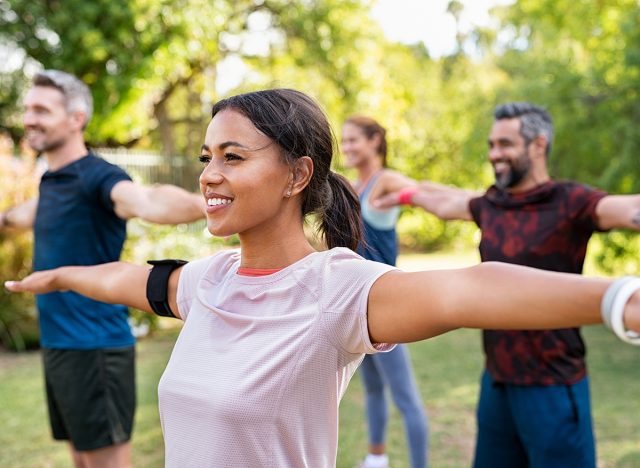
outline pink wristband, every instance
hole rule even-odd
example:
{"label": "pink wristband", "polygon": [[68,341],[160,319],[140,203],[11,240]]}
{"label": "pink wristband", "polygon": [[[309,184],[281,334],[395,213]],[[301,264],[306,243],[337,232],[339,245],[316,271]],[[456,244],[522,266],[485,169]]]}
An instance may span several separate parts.
{"label": "pink wristband", "polygon": [[398,192],[398,198],[399,204],[404,205],[413,205],[413,195],[418,192],[418,186],[410,186],[402,189]]}

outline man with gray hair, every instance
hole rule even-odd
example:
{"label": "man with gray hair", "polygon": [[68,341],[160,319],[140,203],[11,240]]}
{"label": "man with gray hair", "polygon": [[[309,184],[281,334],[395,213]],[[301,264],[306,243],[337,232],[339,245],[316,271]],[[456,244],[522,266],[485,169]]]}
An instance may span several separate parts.
{"label": "man with gray hair", "polygon": [[[103,160],[86,147],[83,133],[93,111],[90,89],[75,76],[56,70],[46,70],[36,74],[24,100],[25,138],[30,147],[44,156],[49,167],[40,180],[39,197],[0,213],[0,228],[34,228],[34,271],[70,265],[91,265],[112,262],[119,259],[126,236],[126,220],[135,217],[162,224],[188,223],[204,217],[205,207],[202,197],[171,185],[143,186],[134,182],[123,170]],[[72,292],[37,295],[42,352],[51,429],[55,439],[69,441],[75,467],[131,467],[130,441],[135,407],[135,342],[128,323],[128,312],[125,307],[97,302]]]}
{"label": "man with gray hair", "polygon": [[[499,261],[559,272],[581,273],[588,243],[593,232],[621,228],[640,230],[640,195],[612,195],[575,182],[551,180],[547,165],[553,134],[553,121],[545,109],[529,103],[517,102],[497,106],[488,141],[488,158],[494,169],[495,183],[483,194],[427,182],[384,197],[373,203],[381,209],[403,203],[421,207],[444,220],[473,220],[481,230],[480,254],[482,261]],[[549,330],[483,330],[483,341],[486,358],[477,412],[478,432],[474,464],[476,468],[562,467],[595,468],[596,461],[584,343],[578,328]],[[518,293],[505,290],[505,295]]]}

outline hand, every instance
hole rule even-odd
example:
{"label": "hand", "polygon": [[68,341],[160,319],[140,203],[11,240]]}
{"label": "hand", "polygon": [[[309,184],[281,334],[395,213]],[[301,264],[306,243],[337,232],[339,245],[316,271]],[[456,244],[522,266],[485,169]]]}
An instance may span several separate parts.
{"label": "hand", "polygon": [[419,189],[416,185],[411,185],[403,188],[396,192],[392,192],[382,196],[373,201],[372,204],[376,209],[381,209],[388,208],[399,205],[404,205],[413,206],[413,198],[416,193],[418,193]]}
{"label": "hand", "polygon": [[56,286],[56,282],[58,275],[57,270],[54,269],[32,273],[32,274],[19,281],[5,281],[5,288],[11,292],[30,292],[36,294],[42,294],[61,290]]}

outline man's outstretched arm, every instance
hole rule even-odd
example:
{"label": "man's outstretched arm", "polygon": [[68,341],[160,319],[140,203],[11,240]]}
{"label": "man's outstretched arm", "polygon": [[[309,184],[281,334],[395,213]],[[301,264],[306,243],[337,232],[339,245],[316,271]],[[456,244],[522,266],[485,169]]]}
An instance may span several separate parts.
{"label": "man's outstretched arm", "polygon": [[124,220],[137,217],[150,222],[161,224],[176,224],[193,222],[204,217],[206,206],[202,195],[189,192],[179,187],[169,184],[146,186],[130,181],[123,181],[116,184],[111,191],[111,197],[115,205],[115,213]]}
{"label": "man's outstretched arm", "polygon": [[610,195],[601,199],[596,207],[597,224],[600,229],[607,230],[621,228],[640,230],[640,195]]}
{"label": "man's outstretched arm", "polygon": [[35,219],[38,202],[38,198],[37,197],[8,209],[0,213],[0,229],[10,228],[21,229],[29,229],[33,227]]}

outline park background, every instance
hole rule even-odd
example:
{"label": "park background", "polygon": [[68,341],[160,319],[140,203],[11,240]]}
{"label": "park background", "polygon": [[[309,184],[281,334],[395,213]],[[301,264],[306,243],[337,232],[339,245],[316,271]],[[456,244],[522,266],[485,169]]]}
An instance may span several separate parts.
{"label": "park background", "polygon": [[[76,74],[92,88],[96,112],[87,130],[87,142],[144,182],[173,182],[195,191],[199,150],[212,103],[227,95],[269,87],[293,87],[314,96],[326,111],[339,139],[340,122],[355,112],[375,116],[388,130],[391,166],[413,177],[479,190],[491,184],[492,174],[485,155],[492,110],[500,102],[524,100],[544,105],[554,116],[556,135],[549,163],[553,177],[575,179],[619,194],[640,192],[640,3],[636,0],[521,0],[492,7],[488,21],[474,24],[472,2],[444,1],[442,20],[454,25],[453,43],[447,50],[420,42],[401,42],[389,36],[374,15],[402,15],[403,2],[381,11],[381,2],[349,0],[48,0],[0,0],[0,209],[5,209],[36,194],[38,162],[22,145],[21,98],[35,70],[54,67]],[[418,378],[432,423],[432,466],[469,466],[473,444],[473,412],[482,358],[478,331],[461,331],[411,347]],[[640,414],[638,349],[620,345],[599,326],[586,328],[600,466],[640,466]],[[20,353],[0,352],[0,466],[63,466],[67,459],[64,447],[49,440],[37,350]],[[405,209],[398,226],[405,268],[460,266],[477,262],[478,229],[471,223],[444,223],[419,210]],[[141,340],[139,348],[139,408],[134,436],[135,466],[162,466],[162,444],[154,390],[175,336],[175,329],[155,319],[150,322],[151,337]],[[203,224],[167,228],[132,221],[124,258],[136,262],[165,257],[194,258],[235,244],[234,239],[220,240],[206,235]],[[640,242],[635,234],[619,232],[594,236],[589,248],[587,274],[638,274]],[[32,297],[0,293],[0,341],[4,349],[22,351],[37,347],[37,329]],[[342,403],[339,467],[353,466],[366,450],[361,388],[356,377]],[[30,233],[0,233],[0,281],[23,276],[31,270]],[[395,416],[390,443],[395,466],[407,466],[402,429]],[[353,176],[342,168],[338,156],[335,169]],[[415,14],[410,23],[421,23]]]}

